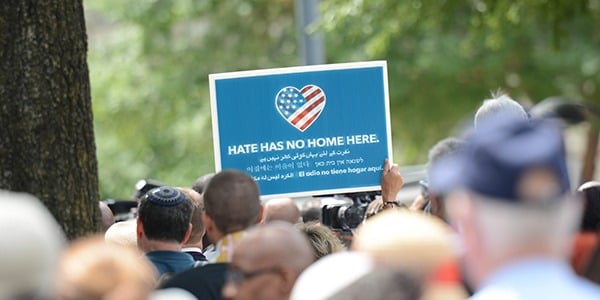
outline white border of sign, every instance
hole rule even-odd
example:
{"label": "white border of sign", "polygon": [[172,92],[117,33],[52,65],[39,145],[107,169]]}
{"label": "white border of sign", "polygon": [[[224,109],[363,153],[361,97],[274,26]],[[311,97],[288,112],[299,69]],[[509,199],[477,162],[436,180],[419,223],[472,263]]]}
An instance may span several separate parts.
{"label": "white border of sign", "polygon": [[[212,123],[213,143],[215,167],[216,172],[222,171],[220,152],[220,146],[216,98],[216,90],[215,81],[221,79],[253,77],[268,75],[286,74],[319,71],[325,71],[347,69],[354,69],[378,67],[382,67],[383,71],[385,111],[388,159],[393,163],[393,157],[391,133],[391,127],[389,101],[389,93],[387,67],[387,61],[371,61],[367,62],[359,62],[317,65],[291,67],[244,71],[209,74],[209,85]],[[362,187],[309,191],[281,194],[276,194],[261,196],[262,199],[268,199],[282,197],[300,197],[320,195],[350,193],[381,190],[381,185]]]}

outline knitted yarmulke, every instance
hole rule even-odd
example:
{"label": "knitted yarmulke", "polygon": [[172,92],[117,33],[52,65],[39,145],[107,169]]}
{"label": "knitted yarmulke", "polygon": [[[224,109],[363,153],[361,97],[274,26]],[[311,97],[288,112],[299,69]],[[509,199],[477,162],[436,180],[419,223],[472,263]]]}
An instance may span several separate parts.
{"label": "knitted yarmulke", "polygon": [[146,197],[147,200],[152,203],[161,206],[174,206],[179,204],[183,202],[186,196],[179,190],[172,187],[166,186],[162,186],[153,189],[147,192]]}

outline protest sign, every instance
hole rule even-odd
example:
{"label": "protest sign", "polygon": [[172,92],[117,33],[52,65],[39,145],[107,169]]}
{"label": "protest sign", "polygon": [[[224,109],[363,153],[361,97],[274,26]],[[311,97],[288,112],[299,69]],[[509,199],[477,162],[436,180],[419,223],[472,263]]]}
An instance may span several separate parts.
{"label": "protest sign", "polygon": [[322,65],[214,74],[209,76],[216,171],[233,168],[244,171],[252,176],[258,183],[263,197],[268,198],[286,196],[308,196],[378,190],[384,158],[392,158],[386,61]]}

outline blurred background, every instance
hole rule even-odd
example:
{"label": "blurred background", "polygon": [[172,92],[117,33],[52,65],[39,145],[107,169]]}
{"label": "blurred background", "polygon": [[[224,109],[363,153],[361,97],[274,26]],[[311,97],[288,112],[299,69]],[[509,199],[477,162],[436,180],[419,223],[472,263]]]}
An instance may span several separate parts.
{"label": "blurred background", "polygon": [[144,0],[132,1],[110,0],[89,0],[85,3],[89,45],[88,61],[90,72],[101,198],[130,199],[135,191],[135,183],[142,178],[152,178],[174,186],[190,186],[198,176],[214,170],[208,79],[210,73],[294,66],[305,64],[384,60],[388,62],[388,72],[394,160],[403,167],[410,183],[419,179],[429,148],[440,139],[457,133],[460,127],[470,125],[474,111],[491,92],[501,89],[528,108],[537,108],[538,115],[557,110],[566,119],[567,141],[572,157],[575,182],[585,173],[592,177],[595,170],[585,170],[586,161],[596,161],[599,123],[594,108],[600,101],[600,0],[488,0],[405,0]]}

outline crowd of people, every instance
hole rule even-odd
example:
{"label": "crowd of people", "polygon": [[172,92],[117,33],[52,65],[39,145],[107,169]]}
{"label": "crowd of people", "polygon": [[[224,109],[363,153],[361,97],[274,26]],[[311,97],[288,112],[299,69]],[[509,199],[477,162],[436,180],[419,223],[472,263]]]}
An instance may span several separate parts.
{"label": "crowd of people", "polygon": [[238,170],[226,170],[202,176],[189,187],[146,186],[138,191],[135,218],[116,222],[108,206],[100,204],[104,232],[68,243],[59,226],[39,200],[27,194],[1,191],[0,231],[4,236],[1,251],[0,299],[295,299],[475,299],[600,299],[600,182],[588,182],[573,190],[568,172],[565,146],[560,126],[556,120],[531,118],[521,105],[504,94],[485,101],[475,115],[474,126],[459,137],[446,137],[430,149],[426,178],[420,182],[422,191],[409,208],[398,203],[397,196],[404,184],[398,165],[385,159],[381,176],[381,196],[369,203],[363,223],[349,234],[323,226],[312,211],[301,211],[293,198],[272,199],[262,204],[258,185],[250,175]]}

